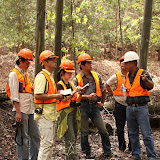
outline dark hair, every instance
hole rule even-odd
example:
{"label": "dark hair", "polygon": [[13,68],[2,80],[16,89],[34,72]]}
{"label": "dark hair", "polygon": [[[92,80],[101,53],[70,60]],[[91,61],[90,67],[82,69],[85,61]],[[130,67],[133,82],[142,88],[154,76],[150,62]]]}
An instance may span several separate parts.
{"label": "dark hair", "polygon": [[137,61],[137,60],[135,60],[133,61],[136,66],[138,64]]}
{"label": "dark hair", "polygon": [[63,69],[60,69],[57,73],[57,82],[59,82],[61,80],[62,72],[64,73],[67,72]]}
{"label": "dark hair", "polygon": [[82,70],[81,65],[85,66],[85,65],[87,61],[82,61],[80,65],[80,69]]}
{"label": "dark hair", "polygon": [[20,58],[16,61],[17,66],[18,65],[20,64],[19,60],[23,60],[21,61],[24,62],[26,61],[26,59],[22,57],[18,57]]}

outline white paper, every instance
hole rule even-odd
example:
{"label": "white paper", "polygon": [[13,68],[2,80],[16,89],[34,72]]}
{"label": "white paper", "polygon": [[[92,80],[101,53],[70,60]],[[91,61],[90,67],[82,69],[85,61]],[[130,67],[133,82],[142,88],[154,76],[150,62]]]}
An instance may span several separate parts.
{"label": "white paper", "polygon": [[68,90],[62,90],[59,92],[65,96],[68,95],[71,95],[72,91],[71,89],[66,89]]}
{"label": "white paper", "polygon": [[82,89],[87,88],[85,87],[89,86],[89,83],[86,84],[86,85],[82,87]]}

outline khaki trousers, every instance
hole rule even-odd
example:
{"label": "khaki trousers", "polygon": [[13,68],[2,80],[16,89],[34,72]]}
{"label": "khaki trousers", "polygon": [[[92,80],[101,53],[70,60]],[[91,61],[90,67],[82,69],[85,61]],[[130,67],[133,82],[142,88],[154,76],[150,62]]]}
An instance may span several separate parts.
{"label": "khaki trousers", "polygon": [[55,123],[54,121],[50,121],[46,119],[45,118],[43,114],[37,121],[39,127],[40,135],[41,139],[40,137],[40,147],[38,156],[38,160],[51,160],[52,156],[53,146],[55,139]]}

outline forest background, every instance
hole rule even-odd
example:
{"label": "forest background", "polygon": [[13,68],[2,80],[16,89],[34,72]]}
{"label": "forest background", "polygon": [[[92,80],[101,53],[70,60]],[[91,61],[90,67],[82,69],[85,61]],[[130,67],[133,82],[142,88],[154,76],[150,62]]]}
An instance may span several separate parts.
{"label": "forest background", "polygon": [[[123,55],[126,50],[135,50],[139,53],[142,28],[145,0],[91,0],[64,0],[63,12],[62,51],[63,55],[69,53],[71,56],[74,52],[77,55],[81,53],[86,52],[97,58],[105,58],[105,56],[109,56],[111,58],[118,58]],[[36,10],[37,0],[0,0],[0,46],[4,46],[8,48],[7,52],[17,53],[20,48],[29,48],[33,51],[35,51],[36,41],[35,35],[36,27]],[[151,29],[149,51],[149,56],[156,59],[160,48],[160,0],[153,0],[153,8]],[[54,50],[55,27],[56,9],[56,0],[46,0],[46,9],[45,13],[46,18],[45,25],[45,49],[49,49]]]}

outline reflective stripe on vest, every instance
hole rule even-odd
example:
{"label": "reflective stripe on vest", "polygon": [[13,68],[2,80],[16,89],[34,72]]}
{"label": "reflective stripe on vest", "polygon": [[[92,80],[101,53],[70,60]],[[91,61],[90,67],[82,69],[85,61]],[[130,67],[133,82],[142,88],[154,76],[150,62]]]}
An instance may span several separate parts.
{"label": "reflective stripe on vest", "polygon": [[143,89],[140,84],[140,76],[138,75],[141,75],[143,71],[143,69],[139,69],[137,73],[133,82],[132,86],[131,86],[129,78],[129,73],[127,73],[126,80],[126,86],[128,94],[129,97],[144,96],[149,96],[150,94],[150,93],[147,89]]}
{"label": "reflective stripe on vest", "polygon": [[[47,73],[43,71],[42,71],[38,74],[43,74],[48,82],[48,92],[46,93],[47,95],[52,94],[56,94],[57,92],[56,86],[54,81],[53,83],[52,81]],[[34,98],[35,105],[36,104],[46,104],[53,103],[57,101],[56,99],[44,100],[39,100],[35,99],[35,95]]]}
{"label": "reflective stripe on vest", "polygon": [[[17,75],[18,80],[19,84],[19,93],[31,93],[32,95],[32,84],[29,78],[28,73],[26,73],[25,78],[25,80],[22,74],[20,73],[18,69],[15,68],[11,71],[14,71]],[[9,98],[10,98],[10,92],[9,83],[7,82],[6,88],[6,92]],[[21,83],[21,87],[20,85]]]}
{"label": "reflective stripe on vest", "polygon": [[[102,95],[100,85],[100,81],[97,73],[93,71],[91,71],[92,75],[94,78],[96,85],[96,93],[98,97],[101,97]],[[78,83],[78,84],[81,88],[82,87],[84,86],[83,81],[81,74],[79,74],[76,76]]]}
{"label": "reflective stripe on vest", "polygon": [[122,75],[121,76],[121,72],[117,72],[119,73],[116,73],[117,79],[117,87],[114,91],[114,95],[117,96],[123,96],[123,94],[121,90],[121,87],[123,83],[125,86],[125,82]]}
{"label": "reflective stripe on vest", "polygon": [[[61,101],[58,100],[56,104],[57,111],[61,110],[65,108],[70,107],[70,104],[71,100],[74,101],[76,101],[77,93],[75,93],[73,97],[65,102]],[[62,85],[63,89],[66,90],[67,89],[65,83],[64,85],[63,81],[59,81],[58,83]],[[71,86],[73,90],[75,90],[74,83],[70,81],[69,82],[69,83]]]}

